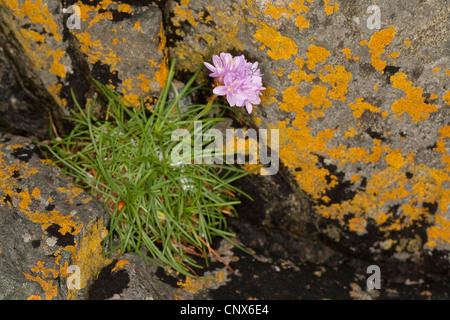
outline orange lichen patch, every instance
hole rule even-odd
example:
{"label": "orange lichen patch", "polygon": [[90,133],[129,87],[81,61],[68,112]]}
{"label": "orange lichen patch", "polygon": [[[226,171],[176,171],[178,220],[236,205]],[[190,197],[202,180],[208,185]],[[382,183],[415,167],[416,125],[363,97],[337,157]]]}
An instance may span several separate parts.
{"label": "orange lichen patch", "polygon": [[274,70],[273,69],[272,73],[277,75],[278,77],[282,77],[283,75],[283,70],[284,72],[285,68],[280,68],[282,67],[278,68],[278,72]]}
{"label": "orange lichen patch", "polygon": [[24,273],[24,276],[28,279],[36,282],[40,284],[46,296],[47,301],[48,300],[52,300],[57,294],[58,292],[58,288],[56,283],[55,285],[53,280],[45,280],[43,279],[39,276],[33,276],[29,274]]}
{"label": "orange lichen patch", "polygon": [[374,106],[367,102],[364,102],[364,98],[357,98],[355,102],[356,103],[350,103],[349,106],[353,111],[353,116],[356,118],[360,118],[364,112],[366,110],[367,110],[374,113],[380,113],[380,108]]}
{"label": "orange lichen patch", "polygon": [[222,269],[216,271],[213,275],[207,278],[194,278],[187,276],[185,281],[178,281],[177,283],[180,287],[179,292],[183,290],[194,294],[200,292],[200,291],[209,287],[214,284],[221,283],[226,280],[226,274]]}
{"label": "orange lichen patch", "polygon": [[[62,36],[58,32],[58,26],[54,19],[52,14],[49,11],[46,3],[44,3],[40,0],[25,0],[19,7],[17,4],[17,0],[15,5],[9,7],[14,10],[14,14],[18,17],[22,19],[27,16],[30,22],[34,24],[42,25],[46,32],[47,33],[52,35],[58,42],[62,40]],[[14,1],[8,3],[10,4],[14,2]]]}
{"label": "orange lichen patch", "polygon": [[187,21],[195,28],[197,27],[197,23],[193,15],[193,10],[186,10],[182,9],[177,3],[177,5],[174,10],[174,17],[172,18],[172,22],[174,26],[179,27],[181,26],[180,22]]}
{"label": "orange lichen patch", "polygon": [[335,0],[333,4],[329,5],[330,2],[334,0],[324,0],[325,9],[325,13],[328,15],[330,15],[334,12],[338,11],[339,10],[339,6],[337,1]]}
{"label": "orange lichen patch", "polygon": [[90,63],[94,64],[98,61],[101,60],[103,54],[102,52],[103,48],[101,44],[100,40],[93,41],[91,40],[91,36],[89,33],[85,32],[76,32],[78,33],[74,33],[78,40],[80,44],[80,48],[82,52],[86,55],[87,59]]}
{"label": "orange lichen patch", "polygon": [[406,81],[407,77],[403,72],[398,72],[390,78],[393,86],[393,88],[398,88],[404,91],[406,95],[406,98],[402,98],[393,103],[391,107],[396,114],[401,115],[406,112],[411,116],[411,120],[415,123],[428,118],[429,114],[438,110],[437,106],[428,104],[424,102],[423,92],[422,88],[418,87],[413,87],[411,81]]}
{"label": "orange lichen patch", "polygon": [[[47,228],[53,224],[59,225],[62,228],[58,231],[63,235],[67,233],[76,234],[81,231],[81,227],[80,222],[73,220],[72,216],[68,215],[67,216],[61,215],[58,210],[54,210],[48,213],[42,213],[38,211],[33,211],[29,209],[29,205],[31,204],[32,200],[28,190],[23,191],[12,195],[19,201],[19,206],[20,210],[28,216],[30,220],[36,223],[40,223],[43,230],[47,229]],[[36,188],[33,192],[33,196],[37,196]]]}
{"label": "orange lichen patch", "polygon": [[434,67],[436,68],[433,68],[432,72],[436,73],[440,71],[439,67]]}
{"label": "orange lichen patch", "polygon": [[316,119],[324,116],[324,114],[323,110],[331,107],[332,105],[331,101],[327,99],[327,93],[328,89],[324,86],[320,85],[315,85],[310,92],[310,100],[311,104],[313,107],[313,109],[311,113],[311,118]]}
{"label": "orange lichen patch", "polygon": [[50,277],[54,279],[56,279],[60,274],[60,270],[65,269],[60,266],[59,265],[60,268],[57,270],[53,268],[46,268],[45,266],[45,262],[43,261],[38,261],[35,266],[30,269],[33,273],[41,273],[45,278],[49,278]]}
{"label": "orange lichen patch", "polygon": [[446,150],[444,146],[444,139],[449,138],[450,138],[450,126],[443,126],[439,131],[439,132],[441,135],[441,139],[442,140],[438,141],[438,145],[436,149],[439,152],[446,152]]}
{"label": "orange lichen patch", "polygon": [[279,121],[278,126],[281,133],[284,133],[280,137],[280,157],[289,168],[294,169],[299,167],[303,170],[295,172],[295,178],[301,188],[315,199],[321,198],[322,191],[327,189],[329,185],[326,178],[329,173],[327,169],[316,167],[317,156],[312,153],[324,151],[327,143],[332,137],[334,130],[326,130],[315,137],[310,134],[310,130],[307,125],[311,115],[305,111],[304,107],[311,103],[310,98],[298,95],[298,87],[293,86],[286,89],[283,93],[283,102],[279,103],[280,109],[284,111],[297,113],[296,119],[292,123],[292,127],[287,127],[288,121]]}
{"label": "orange lichen patch", "polygon": [[73,264],[80,268],[80,289],[70,289],[67,298],[69,300],[76,298],[76,293],[87,286],[89,280],[95,279],[100,270],[112,262],[111,260],[104,257],[102,252],[102,241],[107,235],[107,230],[103,225],[103,220],[101,217],[97,222],[93,221],[87,226],[80,244],[78,244],[78,249],[72,257]]}
{"label": "orange lichen patch", "polygon": [[[294,1],[290,1],[289,6],[296,14],[305,13],[307,13],[309,9],[308,7],[304,5],[304,0],[298,0]],[[312,2],[314,1],[308,0],[308,2]]]}
{"label": "orange lichen patch", "polygon": [[292,17],[293,13],[289,8],[285,7],[280,7],[274,6],[271,2],[267,2],[266,4],[268,8],[264,10],[264,14],[272,16],[272,18],[276,19],[277,21],[282,15],[284,18],[288,18]]}
{"label": "orange lichen patch", "polygon": [[166,45],[166,39],[164,29],[163,23],[161,22],[160,26],[160,30],[158,34],[158,36],[160,40],[159,46],[158,48],[158,52],[160,52],[164,50]]}
{"label": "orange lichen patch", "polygon": [[106,12],[98,13],[97,11],[97,14],[93,15],[92,19],[89,21],[88,28],[90,28],[95,24],[101,21],[106,20],[112,20],[113,18],[113,16],[111,12],[109,11],[104,11]]}
{"label": "orange lichen patch", "polygon": [[140,88],[143,92],[148,92],[152,89],[150,85],[150,80],[145,77],[145,74],[141,74],[136,78],[141,81],[135,85]]}
{"label": "orange lichen patch", "polygon": [[36,200],[38,199],[40,195],[40,191],[39,188],[36,187],[36,189],[35,187],[32,193],[32,195]]}
{"label": "orange lichen patch", "polygon": [[48,51],[52,53],[53,59],[52,63],[51,63],[49,71],[54,74],[62,78],[66,77],[66,73],[64,65],[60,63],[61,58],[65,55],[65,51],[58,49],[56,50]]}
{"label": "orange lichen patch", "polygon": [[261,102],[262,105],[267,105],[278,102],[274,96],[277,92],[277,90],[267,85],[266,90],[262,91]]}
{"label": "orange lichen patch", "polygon": [[439,96],[436,94],[431,94],[430,93],[429,100],[436,100]]}
{"label": "orange lichen patch", "polygon": [[65,200],[67,201],[71,204],[75,203],[73,201],[83,190],[80,188],[71,186],[71,188],[63,188],[65,187],[58,188],[58,191],[66,194],[67,199]]}
{"label": "orange lichen patch", "polygon": [[395,150],[387,155],[385,158],[386,162],[392,167],[399,169],[404,165],[404,158],[399,150]]}
{"label": "orange lichen patch", "polygon": [[187,8],[189,4],[190,0],[181,0],[181,4],[185,7]]}
{"label": "orange lichen patch", "polygon": [[209,15],[208,14],[205,18],[205,13],[203,12],[199,12],[198,15],[199,20],[203,23],[205,24],[213,20],[211,16]]}
{"label": "orange lichen patch", "polygon": [[406,38],[406,40],[405,38],[403,44],[408,47],[412,46],[411,45],[410,38]]}
{"label": "orange lichen patch", "polygon": [[298,27],[301,32],[302,29],[309,28],[310,20],[307,19],[303,16],[299,16],[295,18],[295,23]]}
{"label": "orange lichen patch", "polygon": [[296,43],[288,37],[282,36],[279,32],[272,28],[268,26],[263,22],[260,22],[262,28],[257,30],[255,34],[254,33],[254,38],[263,44],[263,49],[268,46],[269,50],[268,49],[267,53],[269,57],[275,60],[283,59],[287,60],[293,55],[297,54],[298,49]]}
{"label": "orange lichen patch", "polygon": [[49,213],[42,213],[38,211],[32,212],[26,212],[31,221],[36,223],[40,223],[44,230],[51,226],[52,224],[56,224],[60,226],[59,232],[64,235],[68,233],[73,234],[78,234],[81,230],[81,223],[78,221],[74,221],[70,215],[65,216],[60,214],[60,212],[56,210],[53,210]]}
{"label": "orange lichen patch", "polygon": [[117,10],[120,12],[128,13],[129,14],[133,12],[133,10],[129,4],[122,3],[119,5]]}
{"label": "orange lichen patch", "polygon": [[168,52],[166,51],[162,62],[160,65],[160,66],[159,70],[156,71],[154,75],[154,80],[156,80],[159,84],[161,89],[163,89],[167,80],[169,70],[168,65]]}
{"label": "orange lichen patch", "polygon": [[368,44],[370,54],[372,54],[371,63],[377,70],[383,70],[386,66],[386,61],[382,60],[381,57],[382,54],[385,53],[385,47],[391,43],[395,36],[395,27],[391,26],[390,28],[381,30],[379,32],[375,32],[372,36]]}
{"label": "orange lichen patch", "polygon": [[329,51],[322,47],[319,47],[311,44],[308,48],[306,55],[308,59],[306,63],[309,70],[313,70],[316,66],[316,64],[321,62],[325,62],[330,53]]}
{"label": "orange lichen patch", "polygon": [[346,55],[346,59],[351,59],[351,49],[349,48],[345,48],[340,51],[345,55]]}
{"label": "orange lichen patch", "polygon": [[31,295],[31,296],[26,299],[29,300],[40,300],[43,299],[39,296],[35,295]]}
{"label": "orange lichen patch", "polygon": [[450,243],[450,222],[446,219],[440,215],[436,215],[436,225],[429,228],[427,232],[428,238],[427,246],[432,247],[436,247],[438,243]]}
{"label": "orange lichen patch", "polygon": [[[293,70],[289,76],[287,77],[291,79],[293,79],[292,80],[294,84],[298,84],[303,81],[307,82],[311,82],[315,79],[315,75],[311,74],[308,74],[304,71],[300,69],[298,70]],[[296,59],[296,61],[298,60],[300,59]]]}
{"label": "orange lichen patch", "polygon": [[126,265],[130,264],[130,262],[126,260],[121,260],[117,261],[114,267],[111,271],[111,273],[115,272],[119,269],[123,268]]}
{"label": "orange lichen patch", "polygon": [[20,30],[24,37],[28,39],[35,41],[33,42],[38,42],[43,43],[45,40],[45,35],[41,35],[41,34],[33,30],[26,29],[22,29]]}
{"label": "orange lichen patch", "polygon": [[450,105],[450,90],[447,90],[445,95],[443,96],[443,100],[445,101],[447,105]]}
{"label": "orange lichen patch", "polygon": [[446,169],[449,173],[450,171],[450,156],[448,152],[446,150],[445,143],[445,139],[446,139],[450,138],[450,126],[445,126],[438,131],[441,135],[441,139],[437,141],[437,145],[435,149],[437,151],[443,153],[442,158],[442,163],[446,164]]}
{"label": "orange lichen patch", "polygon": [[361,232],[365,231],[367,222],[364,218],[358,217],[354,217],[349,220],[349,229],[352,231],[357,232]]}
{"label": "orange lichen patch", "polygon": [[58,83],[54,83],[56,84],[51,85],[47,88],[59,106],[66,106],[67,104],[67,100],[63,98],[64,99],[60,98],[60,95],[59,95],[62,88],[62,84]]}
{"label": "orange lichen patch", "polygon": [[345,137],[348,138],[353,138],[357,133],[354,127],[351,127],[349,130],[344,132]]}
{"label": "orange lichen patch", "polygon": [[321,72],[320,78],[323,82],[327,82],[331,84],[332,88],[328,93],[329,99],[344,101],[345,103],[346,98],[345,96],[348,91],[348,85],[352,77],[351,72],[347,72],[344,66],[339,65],[334,67],[327,65]]}
{"label": "orange lichen patch", "polygon": [[400,53],[401,52],[396,51],[398,52],[392,52],[392,53],[388,55],[388,57],[393,58],[394,58],[394,59],[399,57]]}

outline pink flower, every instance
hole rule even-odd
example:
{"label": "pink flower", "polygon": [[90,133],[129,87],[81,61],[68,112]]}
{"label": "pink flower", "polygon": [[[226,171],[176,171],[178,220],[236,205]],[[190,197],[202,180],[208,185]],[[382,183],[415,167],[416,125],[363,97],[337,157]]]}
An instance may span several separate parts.
{"label": "pink flower", "polygon": [[206,62],[204,64],[212,73],[209,75],[215,79],[216,86],[213,91],[214,95],[225,96],[231,107],[237,106],[240,107],[245,107],[248,113],[252,113],[253,105],[260,103],[261,90],[265,89],[262,85],[262,75],[258,67],[258,62],[253,63],[247,62],[243,55],[234,57],[228,53],[221,53],[220,56],[214,55],[212,59],[214,66]]}

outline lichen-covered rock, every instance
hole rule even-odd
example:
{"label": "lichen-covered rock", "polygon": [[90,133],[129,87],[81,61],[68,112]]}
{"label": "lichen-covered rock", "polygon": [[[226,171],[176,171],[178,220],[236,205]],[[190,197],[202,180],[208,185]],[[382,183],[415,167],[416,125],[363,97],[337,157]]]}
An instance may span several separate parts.
{"label": "lichen-covered rock", "polygon": [[299,209],[286,212],[280,227],[300,236],[305,237],[305,224],[298,224],[299,216],[308,217],[311,234],[320,234],[321,240],[345,253],[381,264],[390,262],[410,266],[396,273],[407,277],[405,270],[415,273],[432,269],[442,278],[449,272],[448,253],[450,246],[450,154],[450,93],[448,85],[450,78],[448,23],[449,8],[445,0],[399,2],[379,1],[375,5],[370,1],[311,0],[281,1],[167,1],[165,16],[168,32],[168,44],[171,57],[177,58],[180,71],[194,71],[203,61],[204,57],[225,51],[237,54],[244,53],[249,61],[259,61],[265,87],[262,103],[247,121],[257,127],[278,129],[280,134],[279,151],[281,161],[288,170],[287,175],[302,199],[308,198],[312,214]]}
{"label": "lichen-covered rock", "polygon": [[134,253],[126,253],[113,261],[101,271],[97,279],[90,288],[89,295],[89,299],[94,300],[172,300],[177,297],[185,299],[192,299],[192,293],[170,285],[162,281],[156,274],[158,270],[158,266],[145,260],[140,256]]}
{"label": "lichen-covered rock", "polygon": [[17,136],[1,134],[0,141],[0,299],[86,299],[89,288],[102,268],[111,262],[102,253],[102,241],[107,233],[106,225],[110,219],[103,205],[78,187],[56,167],[43,158],[38,149],[29,139]]}
{"label": "lichen-covered rock", "polygon": [[[43,105],[50,104],[60,108],[53,116],[53,123],[58,124],[60,115],[69,115],[69,109],[73,107],[72,90],[81,105],[85,105],[86,101],[94,97],[94,87],[92,79],[98,80],[104,84],[109,84],[123,94],[132,103],[139,103],[139,95],[151,101],[153,96],[158,96],[160,89],[164,86],[168,72],[166,43],[163,28],[161,11],[157,6],[139,2],[135,5],[110,0],[94,1],[20,0],[1,0],[0,4],[1,12],[9,18],[14,41],[18,43],[16,52],[7,57],[18,65],[22,65],[36,72],[34,82],[42,82],[42,86],[51,99],[41,101]],[[11,38],[0,42],[2,47],[11,43]],[[25,91],[32,99],[34,92]],[[48,127],[47,123],[41,130],[45,131]],[[10,113],[19,112],[11,108]],[[64,129],[60,124],[59,129]]]}

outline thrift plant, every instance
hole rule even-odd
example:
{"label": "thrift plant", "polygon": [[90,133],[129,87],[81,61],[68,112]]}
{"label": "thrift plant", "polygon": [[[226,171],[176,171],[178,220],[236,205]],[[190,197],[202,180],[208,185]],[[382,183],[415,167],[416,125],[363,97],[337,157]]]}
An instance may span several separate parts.
{"label": "thrift plant", "polygon": [[213,93],[218,96],[225,96],[230,106],[246,107],[247,112],[251,114],[254,104],[258,104],[262,101],[259,97],[262,90],[266,89],[262,85],[262,75],[258,67],[258,62],[252,63],[247,62],[243,55],[235,57],[228,53],[221,53],[220,56],[214,55],[212,58],[214,66],[204,61],[204,65],[212,72],[210,76],[215,78],[215,86]]}
{"label": "thrift plant", "polygon": [[81,186],[104,203],[111,213],[109,232],[104,244],[105,254],[116,252],[133,252],[164,267],[170,267],[185,275],[195,275],[194,267],[200,267],[195,257],[200,257],[208,263],[208,255],[216,254],[211,245],[214,237],[220,237],[237,244],[232,233],[227,230],[226,215],[236,216],[234,205],[238,204],[237,194],[245,194],[230,183],[250,173],[232,164],[194,164],[192,160],[181,164],[172,162],[170,154],[178,142],[171,139],[172,133],[179,128],[188,129],[192,134],[194,121],[201,121],[203,134],[224,119],[225,110],[235,111],[228,106],[212,102],[217,95],[225,95],[231,106],[245,106],[250,114],[253,105],[260,102],[261,78],[257,65],[246,62],[243,56],[232,58],[230,54],[223,53],[212,58],[215,66],[205,63],[216,78],[214,93],[207,105],[196,104],[180,108],[180,101],[196,90],[208,90],[204,85],[193,85],[201,69],[197,71],[179,93],[172,84],[174,73],[174,61],[170,67],[167,82],[156,104],[150,109],[145,106],[142,100],[140,106],[133,106],[114,90],[96,82],[107,102],[107,110],[104,119],[96,119],[92,112],[95,101],[83,108],[75,101],[77,109],[69,119],[76,126],[66,137],[53,139],[45,148],[49,151],[56,163]]}

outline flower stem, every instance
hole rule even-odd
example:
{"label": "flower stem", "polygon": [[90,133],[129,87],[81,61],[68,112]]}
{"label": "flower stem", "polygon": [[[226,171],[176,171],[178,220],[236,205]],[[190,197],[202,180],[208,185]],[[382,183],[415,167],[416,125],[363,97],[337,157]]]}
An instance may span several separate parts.
{"label": "flower stem", "polygon": [[217,96],[218,95],[214,95],[216,94],[212,95],[208,101],[208,103],[204,109],[198,114],[190,124],[187,129],[189,131],[194,123],[204,115],[208,112],[211,107],[213,102]]}

